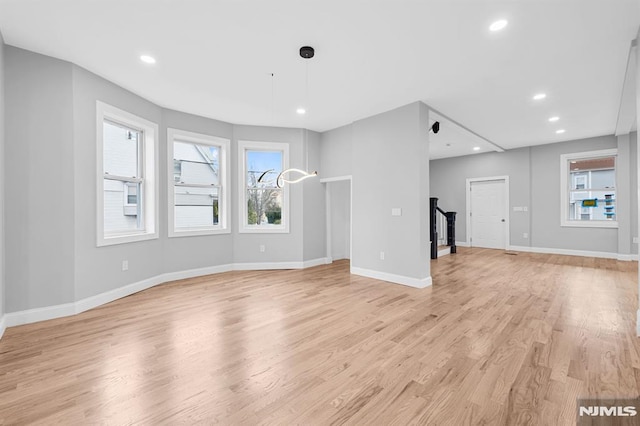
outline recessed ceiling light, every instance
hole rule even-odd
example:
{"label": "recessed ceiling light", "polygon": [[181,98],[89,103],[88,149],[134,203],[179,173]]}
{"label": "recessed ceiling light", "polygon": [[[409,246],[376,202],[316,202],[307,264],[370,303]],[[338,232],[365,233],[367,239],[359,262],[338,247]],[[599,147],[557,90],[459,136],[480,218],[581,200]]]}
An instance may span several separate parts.
{"label": "recessed ceiling light", "polygon": [[306,112],[307,111],[303,108],[297,108],[296,112],[300,115],[304,115]]}
{"label": "recessed ceiling light", "polygon": [[476,147],[473,148],[474,151],[478,151],[482,148],[476,146]]}
{"label": "recessed ceiling light", "polygon": [[140,58],[141,61],[148,64],[154,64],[156,63],[156,59],[151,56],[147,55],[141,55]]}
{"label": "recessed ceiling light", "polygon": [[535,100],[541,100],[547,97],[545,93],[539,93],[533,96],[534,101]]}
{"label": "recessed ceiling light", "polygon": [[558,116],[555,116],[551,117],[547,120],[550,122],[555,122],[559,120],[559,117]]}
{"label": "recessed ceiling light", "polygon": [[494,32],[499,31],[503,29],[507,26],[508,22],[508,21],[503,19],[494,22],[489,26],[490,31]]}
{"label": "recessed ceiling light", "polygon": [[560,130],[556,130],[556,134],[560,134],[565,133],[565,129],[558,129]]}

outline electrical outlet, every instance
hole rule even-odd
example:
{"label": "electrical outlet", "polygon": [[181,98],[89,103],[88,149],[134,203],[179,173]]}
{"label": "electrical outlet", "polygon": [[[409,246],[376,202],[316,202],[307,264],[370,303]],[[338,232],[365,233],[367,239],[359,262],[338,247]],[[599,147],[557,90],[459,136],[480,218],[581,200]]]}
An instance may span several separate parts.
{"label": "electrical outlet", "polygon": [[523,233],[523,238],[526,239],[528,238],[528,233]]}
{"label": "electrical outlet", "polygon": [[123,260],[122,263],[122,271],[127,271],[129,267],[128,260]]}
{"label": "electrical outlet", "polygon": [[267,250],[266,249],[265,245],[260,245],[259,247],[259,251],[262,253],[263,253]]}
{"label": "electrical outlet", "polygon": [[639,240],[639,237],[633,237],[633,243],[634,243],[638,244]]}
{"label": "electrical outlet", "polygon": [[385,260],[385,252],[380,252],[380,260]]}
{"label": "electrical outlet", "polygon": [[525,206],[521,209],[524,209],[521,211],[527,212],[528,211],[528,207],[526,206]]}

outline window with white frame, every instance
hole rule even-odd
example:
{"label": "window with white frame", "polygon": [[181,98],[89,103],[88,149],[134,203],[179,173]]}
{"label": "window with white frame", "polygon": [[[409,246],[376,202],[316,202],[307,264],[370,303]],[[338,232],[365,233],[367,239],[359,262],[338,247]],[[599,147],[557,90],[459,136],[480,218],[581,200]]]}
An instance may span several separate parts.
{"label": "window with white frame", "polygon": [[98,173],[97,186],[97,245],[102,246],[157,238],[157,187],[156,174],[157,154],[156,145],[157,125],[144,119],[101,102],[97,102],[97,169]]}
{"label": "window with white frame", "polygon": [[169,237],[223,233],[231,232],[228,224],[229,200],[228,184],[229,180],[228,155],[230,140],[176,129],[168,129],[169,189],[168,195],[169,205]]}
{"label": "window with white frame", "polygon": [[561,222],[562,226],[593,227],[617,227],[617,210],[616,171],[617,149],[604,150],[561,155],[561,179],[562,187]]}
{"label": "window with white frame", "polygon": [[275,182],[280,173],[288,168],[288,144],[278,143],[255,142],[239,141],[239,179],[241,190],[239,205],[240,221],[239,232],[263,232],[284,233],[289,232],[288,213],[289,215],[288,184],[280,189]]}

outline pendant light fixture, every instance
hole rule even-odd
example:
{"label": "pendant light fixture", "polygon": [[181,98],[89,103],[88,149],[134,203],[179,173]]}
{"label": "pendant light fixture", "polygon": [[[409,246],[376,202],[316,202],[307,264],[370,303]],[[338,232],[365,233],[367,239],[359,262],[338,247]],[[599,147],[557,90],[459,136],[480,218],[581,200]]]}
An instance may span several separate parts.
{"label": "pendant light fixture", "polygon": [[[295,168],[291,168],[284,170],[277,176],[276,181],[277,187],[282,188],[285,183],[294,184],[318,175],[317,171],[310,172]],[[302,58],[307,60],[313,58],[315,54],[314,48],[309,46],[304,46],[300,48],[299,53]],[[305,72],[305,103],[309,103],[308,88],[308,63],[307,61]],[[299,107],[297,111],[299,115],[303,115],[307,112],[307,108]],[[308,170],[308,146],[306,152],[306,166]],[[291,175],[298,176],[295,180]],[[305,137],[305,144],[307,143]]]}

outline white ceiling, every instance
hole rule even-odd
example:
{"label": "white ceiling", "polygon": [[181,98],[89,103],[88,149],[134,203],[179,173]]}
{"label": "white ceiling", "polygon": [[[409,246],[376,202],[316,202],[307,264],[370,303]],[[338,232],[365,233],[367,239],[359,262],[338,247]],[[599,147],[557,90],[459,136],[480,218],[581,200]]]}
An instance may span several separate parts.
{"label": "white ceiling", "polygon": [[[506,149],[614,133],[630,46],[640,24],[639,0],[402,0],[214,0],[0,0],[0,27],[6,43],[76,63],[162,106],[236,123],[302,127],[322,132],[420,99],[473,132]],[[316,48],[316,57],[306,62],[297,55],[302,44]],[[488,32],[489,23],[501,18],[509,20],[507,28],[497,33]],[[137,59],[145,52],[157,58],[157,65],[147,66]],[[304,103],[309,114],[299,117],[294,110]],[[309,98],[305,99],[305,66],[309,74]],[[535,103],[531,96],[545,91],[547,99]],[[561,117],[557,124],[546,121],[553,114]],[[563,135],[555,135],[558,128],[567,129]]]}
{"label": "white ceiling", "polygon": [[440,124],[439,132],[435,133],[431,132],[429,138],[429,159],[438,159],[490,152],[500,152],[504,150],[488,141],[436,111],[430,111],[429,118],[430,130],[436,121]]}

